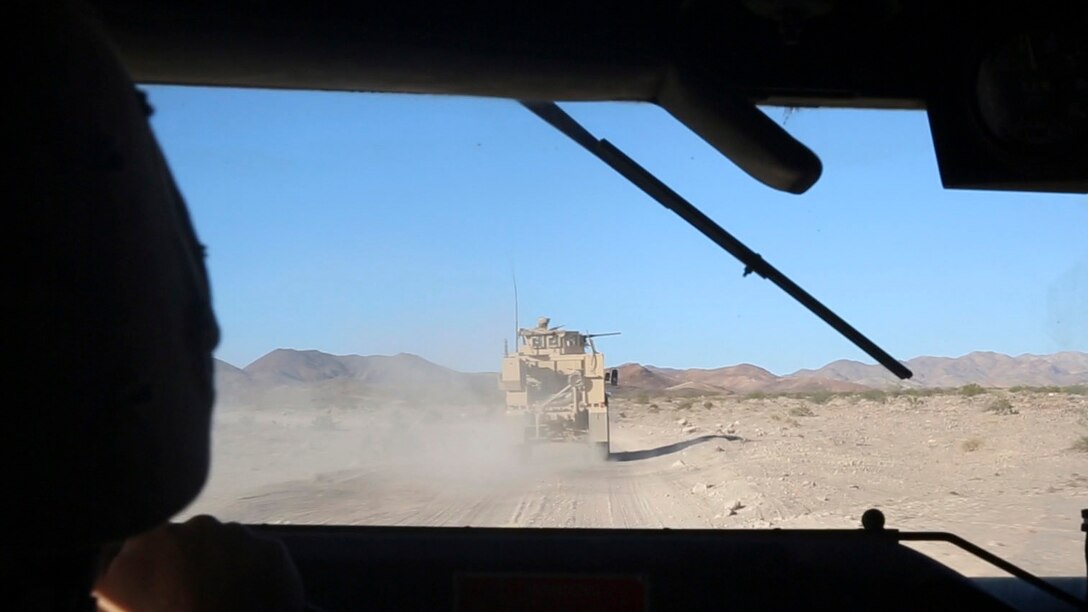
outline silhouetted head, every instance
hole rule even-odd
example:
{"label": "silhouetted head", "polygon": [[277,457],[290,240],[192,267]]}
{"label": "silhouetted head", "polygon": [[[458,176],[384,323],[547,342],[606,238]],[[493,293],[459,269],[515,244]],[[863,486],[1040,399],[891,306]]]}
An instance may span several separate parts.
{"label": "silhouetted head", "polygon": [[211,352],[218,340],[201,248],[147,120],[150,109],[92,20],[67,3],[41,2],[19,7],[26,16],[14,36],[19,58],[9,61],[7,97],[15,103],[7,139],[9,168],[7,235],[14,247],[6,279],[15,298],[9,325],[8,417],[0,450],[4,472],[3,539],[5,570],[14,558],[62,559],[70,551],[87,551],[163,522],[190,502],[202,487],[208,471],[210,414],[213,401]]}

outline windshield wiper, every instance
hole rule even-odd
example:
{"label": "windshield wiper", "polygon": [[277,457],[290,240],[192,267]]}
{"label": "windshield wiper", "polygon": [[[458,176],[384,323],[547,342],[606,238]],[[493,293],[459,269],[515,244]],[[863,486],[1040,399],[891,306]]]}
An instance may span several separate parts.
{"label": "windshield wiper", "polygon": [[766,261],[644,168],[605,139],[598,139],[554,103],[521,101],[525,107],[604,162],[648,195],[679,216],[745,265],[744,276],[754,273],[772,282],[815,314],[900,379],[910,379],[914,373]]}

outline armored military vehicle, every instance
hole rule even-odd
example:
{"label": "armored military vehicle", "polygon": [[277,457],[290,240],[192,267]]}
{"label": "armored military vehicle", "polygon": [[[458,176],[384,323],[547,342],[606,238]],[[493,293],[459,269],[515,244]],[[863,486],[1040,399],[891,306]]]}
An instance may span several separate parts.
{"label": "armored military vehicle", "polygon": [[507,415],[513,419],[523,419],[524,435],[527,442],[554,440],[585,440],[596,445],[600,453],[607,454],[609,447],[609,428],[607,384],[617,384],[617,370],[606,371],[603,354],[597,351],[593,342],[594,337],[616,334],[588,334],[549,326],[551,320],[543,316],[535,328],[518,328],[516,352],[505,354],[501,368],[500,387],[505,392]]}

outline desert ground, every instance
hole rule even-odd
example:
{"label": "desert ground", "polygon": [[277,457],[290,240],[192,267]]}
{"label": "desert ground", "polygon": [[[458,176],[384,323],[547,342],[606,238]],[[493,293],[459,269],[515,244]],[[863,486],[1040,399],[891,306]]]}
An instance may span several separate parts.
{"label": "desert ground", "polygon": [[[1088,505],[1088,396],[1068,392],[988,390],[971,394],[955,391],[894,395],[881,393],[792,396],[673,397],[638,395],[613,399],[611,410],[612,459],[600,461],[583,445],[554,443],[535,446],[526,461],[517,452],[518,437],[501,418],[482,410],[413,406],[315,410],[220,407],[217,411],[212,474],[203,494],[180,518],[201,512],[248,523],[475,526],[656,528],[855,528],[864,509],[881,508],[891,529],[951,531],[1031,571],[1046,575],[1084,575],[1084,538],[1079,512]],[[1002,575],[1001,571],[943,544],[919,544],[918,548],[968,575]]]}

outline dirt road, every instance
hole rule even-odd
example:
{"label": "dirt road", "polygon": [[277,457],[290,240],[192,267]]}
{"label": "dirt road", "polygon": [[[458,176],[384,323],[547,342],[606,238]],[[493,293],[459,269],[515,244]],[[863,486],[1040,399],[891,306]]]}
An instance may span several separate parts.
{"label": "dirt road", "polygon": [[[513,445],[496,446],[468,456],[463,447],[446,462],[433,462],[431,458],[389,460],[379,465],[318,473],[309,478],[257,486],[230,500],[225,495],[218,504],[206,504],[202,509],[247,522],[395,525],[557,527],[712,527],[711,517],[722,512],[709,502],[720,495],[714,491],[706,503],[692,503],[690,491],[696,484],[676,462],[676,458],[665,455],[638,461],[606,462],[596,460],[588,447],[557,444],[534,447],[531,457],[523,460]],[[634,450],[621,433],[615,441],[615,451]]]}
{"label": "dirt road", "polygon": [[[660,406],[618,401],[613,410],[613,461],[596,461],[585,446],[556,444],[537,446],[530,461],[521,462],[509,432],[484,419],[461,415],[434,421],[397,412],[315,414],[285,411],[255,414],[224,411],[218,418],[214,473],[204,494],[186,513],[208,512],[226,519],[253,523],[630,528],[855,528],[864,509],[878,506],[895,529],[952,531],[1033,571],[1048,575],[1080,575],[1083,571],[1083,535],[1079,529],[1079,508],[1088,507],[1088,455],[1068,449],[1088,410],[1088,397],[1012,397],[1019,408],[1013,415],[987,413],[985,398],[940,397],[908,402],[871,403],[834,400],[817,406],[795,399],[708,401],[709,407],[674,401]],[[1002,575],[999,571],[945,545],[919,545],[920,549],[969,575]]]}

